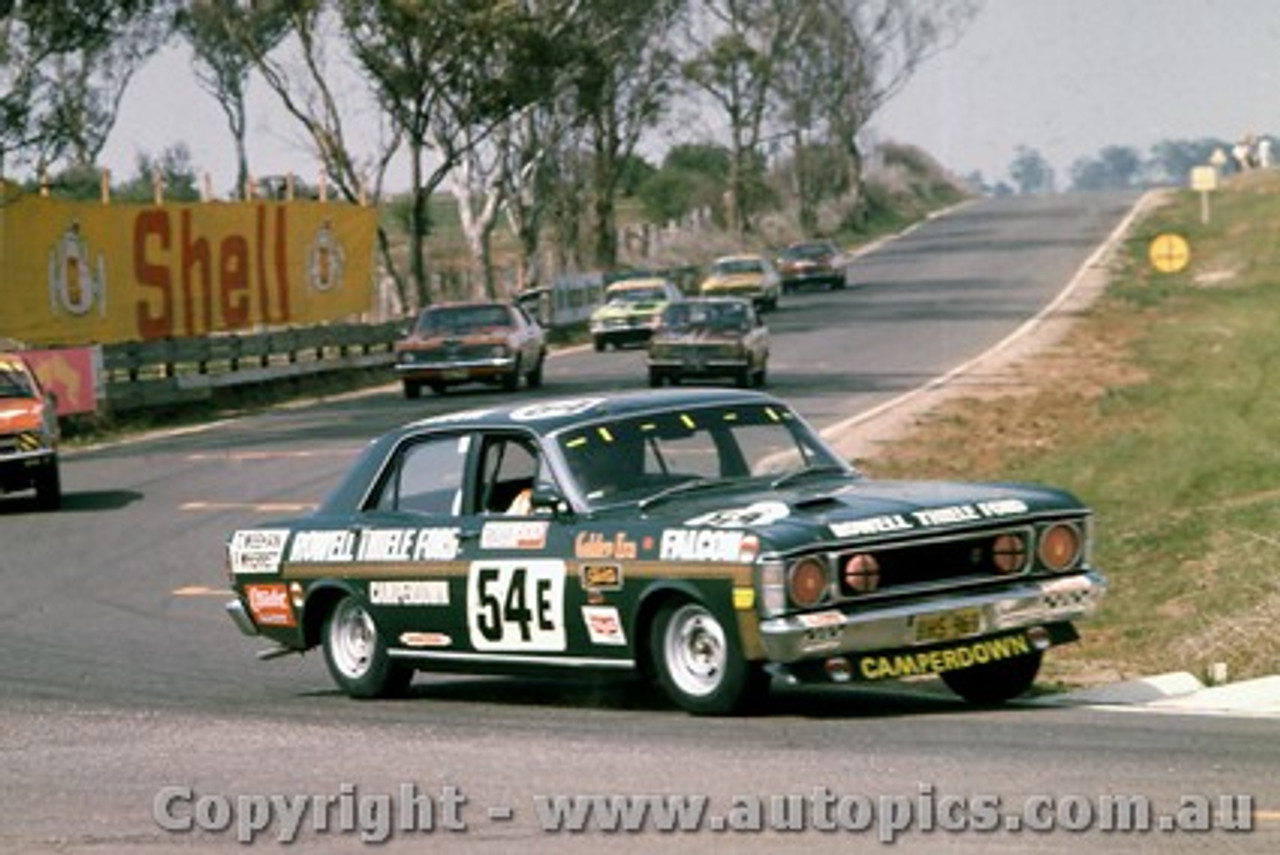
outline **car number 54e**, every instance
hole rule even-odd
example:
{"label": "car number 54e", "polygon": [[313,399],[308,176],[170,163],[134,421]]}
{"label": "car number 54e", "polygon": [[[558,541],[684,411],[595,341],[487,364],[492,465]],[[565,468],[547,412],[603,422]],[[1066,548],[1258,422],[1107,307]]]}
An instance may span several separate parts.
{"label": "car number 54e", "polygon": [[531,561],[488,561],[472,563],[468,575],[467,598],[468,628],[472,645],[477,651],[561,651],[565,649],[564,597],[565,563],[553,560]]}

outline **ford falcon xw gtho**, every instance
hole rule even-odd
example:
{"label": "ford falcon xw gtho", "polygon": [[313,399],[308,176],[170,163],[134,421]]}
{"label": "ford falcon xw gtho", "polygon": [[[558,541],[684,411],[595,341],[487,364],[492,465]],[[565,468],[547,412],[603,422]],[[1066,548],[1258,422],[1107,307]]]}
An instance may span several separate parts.
{"label": "ford falcon xw gtho", "polygon": [[354,698],[384,696],[405,691],[416,670],[487,672],[636,672],[656,680],[675,703],[696,714],[735,712],[766,688],[770,677],[842,683],[937,675],[958,694],[979,704],[1007,700],[1031,687],[1046,649],[1077,638],[1073,623],[1095,611],[1106,584],[1090,560],[1091,511],[1067,492],[1042,486],[1004,483],[882,482],[864,477],[837,456],[787,403],[759,392],[728,389],[673,389],[486,408],[425,419],[392,431],[371,444],[315,514],[234,531],[226,545],[227,569],[236,594],[227,609],[242,631],[274,641],[266,656],[322,646],[332,679]]}

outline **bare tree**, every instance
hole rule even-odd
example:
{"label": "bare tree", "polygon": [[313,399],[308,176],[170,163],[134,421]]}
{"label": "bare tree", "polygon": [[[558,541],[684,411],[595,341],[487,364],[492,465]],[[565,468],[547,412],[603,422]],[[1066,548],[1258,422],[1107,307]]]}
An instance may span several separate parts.
{"label": "bare tree", "polygon": [[289,17],[283,3],[252,4],[246,7],[238,0],[195,0],[177,13],[176,28],[191,46],[194,58],[193,68],[198,84],[217,101],[225,116],[235,145],[237,160],[237,191],[243,193],[249,181],[250,173],[246,139],[247,131],[247,90],[253,59],[238,31],[242,27],[250,43],[269,53],[289,33]]}

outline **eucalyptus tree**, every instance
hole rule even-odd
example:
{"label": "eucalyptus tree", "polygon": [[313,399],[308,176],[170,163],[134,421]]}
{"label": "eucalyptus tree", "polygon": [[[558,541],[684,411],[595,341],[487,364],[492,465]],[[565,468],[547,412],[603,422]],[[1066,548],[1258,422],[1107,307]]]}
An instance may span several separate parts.
{"label": "eucalyptus tree", "polygon": [[62,159],[74,165],[90,165],[100,152],[117,115],[120,100],[131,76],[167,34],[166,0],[99,0],[90,4],[75,0],[3,0],[0,4],[0,175],[13,157],[42,170]]}
{"label": "eucalyptus tree", "polygon": [[618,253],[616,199],[630,163],[645,133],[659,124],[674,95],[681,71],[672,46],[676,34],[689,26],[687,0],[596,0],[574,35],[580,59],[576,71],[575,89],[590,148],[595,263],[605,268],[616,266]]}
{"label": "eucalyptus tree", "polygon": [[765,125],[774,96],[781,60],[791,54],[806,31],[800,22],[808,13],[813,0],[707,0],[698,6],[699,13],[692,18],[689,31],[690,47],[682,68],[685,79],[720,109],[731,155],[725,216],[730,230],[745,231],[751,229],[748,180],[757,161]]}
{"label": "eucalyptus tree", "polygon": [[238,192],[244,192],[250,176],[247,142],[247,88],[254,61],[247,44],[265,52],[272,50],[291,31],[288,10],[283,3],[258,3],[246,5],[239,0],[192,0],[176,14],[176,28],[191,47],[193,54],[193,70],[198,84],[216,100],[226,119],[236,149]]}
{"label": "eucalyptus tree", "polygon": [[[866,211],[862,192],[863,158],[859,142],[860,134],[879,109],[895,96],[929,58],[956,43],[980,9],[980,0],[913,0],[908,4],[895,0],[814,0],[813,13],[804,19],[808,31],[802,50],[789,56],[802,70],[807,62],[811,66],[799,75],[799,86],[786,85],[794,78],[784,73],[780,90],[794,115],[796,105],[804,102],[819,134],[829,142],[838,157],[839,170],[832,178],[833,185],[852,194],[856,220]],[[814,187],[813,181],[801,186]]]}
{"label": "eucalyptus tree", "polygon": [[555,86],[557,64],[562,60],[557,37],[572,26],[577,0],[547,0],[539,11],[522,2],[500,3],[477,0],[340,0],[347,41],[383,112],[407,148],[410,172],[410,262],[418,303],[430,302],[424,241],[431,228],[428,203],[433,192],[451,175],[471,251],[491,292],[488,240],[500,206],[505,180],[501,136],[509,132],[509,123],[529,106],[546,99]]}

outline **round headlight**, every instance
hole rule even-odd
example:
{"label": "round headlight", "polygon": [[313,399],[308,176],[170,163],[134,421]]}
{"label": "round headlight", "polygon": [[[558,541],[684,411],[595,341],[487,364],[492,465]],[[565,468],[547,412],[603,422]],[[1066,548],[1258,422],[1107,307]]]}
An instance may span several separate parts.
{"label": "round headlight", "polygon": [[992,543],[991,552],[992,562],[996,571],[1001,574],[1011,574],[1020,572],[1025,569],[1028,557],[1027,545],[1022,535],[1013,533],[1005,533],[997,536]]}
{"label": "round headlight", "polygon": [[1045,568],[1053,572],[1060,572],[1070,569],[1076,562],[1080,556],[1082,548],[1082,534],[1077,526],[1067,523],[1054,523],[1041,533],[1038,551],[1039,558]]}
{"label": "round headlight", "polygon": [[816,557],[803,558],[791,567],[788,579],[788,588],[791,599],[795,605],[804,608],[815,606],[821,602],[827,591],[828,581],[825,564]]}
{"label": "round headlight", "polygon": [[855,554],[846,561],[843,572],[843,583],[845,588],[852,593],[869,593],[875,591],[880,585],[880,566],[874,555],[868,554]]}

